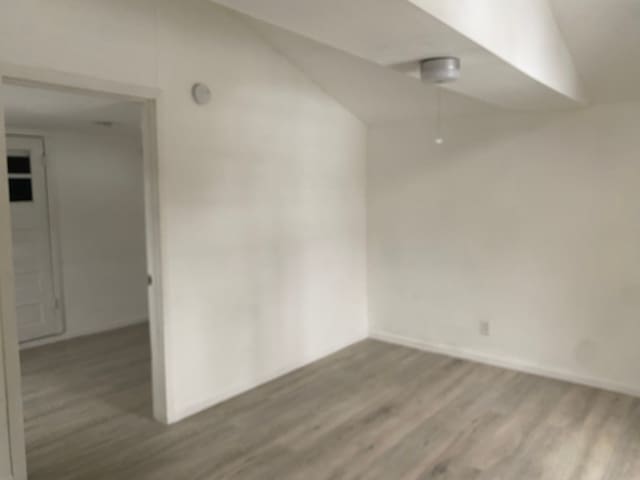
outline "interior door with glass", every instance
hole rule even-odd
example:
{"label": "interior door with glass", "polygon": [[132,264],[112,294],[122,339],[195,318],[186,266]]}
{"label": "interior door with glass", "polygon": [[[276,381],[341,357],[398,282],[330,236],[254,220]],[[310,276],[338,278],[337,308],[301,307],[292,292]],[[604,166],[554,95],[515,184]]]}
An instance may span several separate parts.
{"label": "interior door with glass", "polygon": [[24,342],[61,333],[62,323],[55,292],[54,275],[46,172],[42,140],[35,138],[9,136],[7,139],[8,153],[6,165],[8,174],[13,246],[13,258],[15,281],[17,318],[19,341]]}

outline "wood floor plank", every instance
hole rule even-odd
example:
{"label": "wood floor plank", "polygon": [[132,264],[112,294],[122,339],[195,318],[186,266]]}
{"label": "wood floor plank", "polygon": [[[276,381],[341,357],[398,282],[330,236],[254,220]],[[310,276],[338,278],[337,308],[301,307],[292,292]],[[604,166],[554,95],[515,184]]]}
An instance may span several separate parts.
{"label": "wood floor plank", "polygon": [[150,353],[147,328],[139,326],[21,352],[29,480],[272,480],[629,480],[640,479],[640,399],[450,358],[370,340],[364,341],[168,428],[151,419]]}

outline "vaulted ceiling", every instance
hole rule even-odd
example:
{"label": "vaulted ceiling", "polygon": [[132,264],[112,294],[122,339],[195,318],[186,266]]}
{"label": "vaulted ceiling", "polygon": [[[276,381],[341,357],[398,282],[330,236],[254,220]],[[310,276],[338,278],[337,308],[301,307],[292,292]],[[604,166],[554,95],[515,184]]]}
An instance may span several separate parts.
{"label": "vaulted ceiling", "polygon": [[629,101],[640,101],[640,0],[551,0],[552,5],[559,25],[568,45],[591,100],[600,103],[607,103]]}
{"label": "vaulted ceiling", "polygon": [[[635,55],[638,59],[638,0],[552,0],[512,0],[507,4],[484,0],[349,0],[213,0],[243,15],[252,28],[329,93],[366,122],[375,123],[429,114],[435,89],[418,81],[417,72],[418,60],[432,56],[457,55],[463,60],[463,76],[457,83],[449,86],[449,104],[464,106],[466,97],[495,107],[522,110],[557,110],[584,106],[593,96],[597,100],[615,100],[639,95],[632,85],[640,80],[637,61],[632,75],[627,79],[618,69],[614,73],[618,81],[612,85],[588,57],[589,50],[610,51],[604,65],[624,70],[623,58]],[[615,30],[622,32],[616,39]]]}

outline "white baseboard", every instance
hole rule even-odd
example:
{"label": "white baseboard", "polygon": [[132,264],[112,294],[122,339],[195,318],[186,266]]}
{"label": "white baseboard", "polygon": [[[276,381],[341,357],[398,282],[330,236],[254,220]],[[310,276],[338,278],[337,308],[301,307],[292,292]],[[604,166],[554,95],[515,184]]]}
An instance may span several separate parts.
{"label": "white baseboard", "polygon": [[616,383],[606,379],[581,375],[565,370],[533,364],[519,359],[488,354],[475,350],[444,344],[434,343],[380,331],[371,331],[370,338],[385,342],[404,346],[421,350],[507,369],[596,388],[633,396],[640,397],[640,387]]}
{"label": "white baseboard", "polygon": [[173,424],[213,407],[218,404],[251,390],[308,365],[348,347],[367,338],[366,334],[357,337],[337,346],[332,346],[320,354],[312,358],[300,363],[292,364],[265,375],[263,375],[251,382],[247,381],[236,385],[228,389],[221,393],[197,402],[194,402],[169,414],[168,423]]}

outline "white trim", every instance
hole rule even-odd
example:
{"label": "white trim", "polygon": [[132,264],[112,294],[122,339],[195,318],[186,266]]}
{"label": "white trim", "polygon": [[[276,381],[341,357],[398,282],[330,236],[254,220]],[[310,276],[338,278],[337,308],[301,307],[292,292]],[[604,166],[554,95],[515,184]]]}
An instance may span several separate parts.
{"label": "white trim", "polygon": [[162,270],[162,258],[159,171],[159,95],[152,100],[148,99],[144,103],[142,127],[144,182],[146,256],[147,271],[152,280],[152,284],[148,286],[148,304],[149,312],[152,366],[152,389],[154,418],[164,423],[169,423],[169,418],[172,405],[172,398],[169,394],[171,385],[168,371],[166,367],[167,349],[167,343],[165,338],[164,305],[163,295],[164,289],[164,274]]}
{"label": "white trim", "polygon": [[425,351],[480,363],[516,371],[568,382],[638,397],[640,397],[640,388],[636,386],[621,384],[602,378],[581,375],[565,370],[542,366],[511,357],[505,357],[488,354],[475,350],[439,343],[423,341],[395,334],[379,331],[371,331],[370,338],[384,342],[400,345]]}
{"label": "white trim", "polygon": [[0,77],[3,77],[4,82],[16,85],[43,87],[52,89],[90,93],[128,100],[140,101],[153,100],[160,96],[160,89],[138,85],[129,84],[76,74],[59,71],[54,69],[26,66],[5,62],[0,62]]}
{"label": "white trim", "polygon": [[366,336],[360,335],[337,346],[333,346],[324,350],[319,354],[301,364],[292,364],[256,378],[252,380],[245,381],[225,390],[224,392],[190,404],[173,413],[168,423],[175,423],[213,407],[225,401],[277,379],[311,364],[366,339]]}
{"label": "white trim", "polygon": [[[164,322],[163,311],[159,198],[159,164],[157,102],[160,95],[160,89],[109,81],[45,68],[22,66],[0,62],[0,85],[9,83],[104,95],[115,98],[138,101],[144,105],[143,136],[145,196],[145,222],[147,241],[147,266],[154,279],[154,284],[148,291],[152,357],[153,410],[156,419],[166,423],[168,419],[168,408],[170,401],[168,394],[170,381],[165,364]],[[16,480],[26,479],[26,469],[20,371],[14,289],[6,169],[0,169],[0,324],[4,365],[12,467],[13,474]],[[0,94],[0,155],[6,155],[5,129],[2,100]]]}
{"label": "white trim", "polygon": [[[0,331],[2,343],[2,366],[4,371],[0,373],[4,385],[0,385],[6,399],[6,410],[12,475],[17,480],[23,480],[27,478],[21,386],[21,378],[18,345],[17,318],[15,300],[15,289],[13,271],[13,262],[9,197],[8,192],[8,178],[6,168],[0,168]],[[2,97],[2,77],[0,73],[0,157],[6,158],[7,149],[5,134],[4,112]]]}

